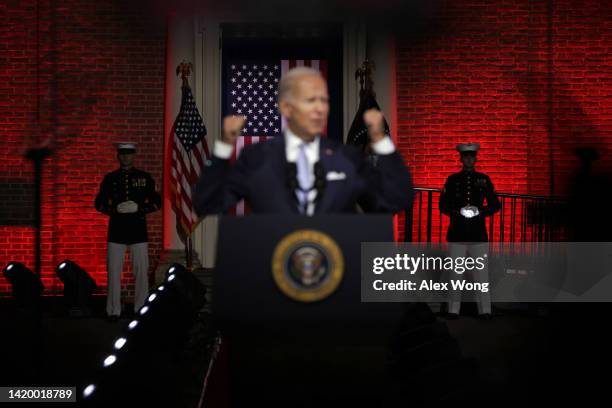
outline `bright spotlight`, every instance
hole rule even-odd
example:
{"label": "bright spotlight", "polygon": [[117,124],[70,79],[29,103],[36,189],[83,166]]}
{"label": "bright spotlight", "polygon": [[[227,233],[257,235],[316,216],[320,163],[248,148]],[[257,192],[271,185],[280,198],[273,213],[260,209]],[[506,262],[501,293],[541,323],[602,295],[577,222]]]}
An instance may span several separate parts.
{"label": "bright spotlight", "polygon": [[179,274],[186,271],[185,267],[182,265],[178,263],[173,263],[175,264],[170,265],[166,272],[166,275],[176,274],[178,273]]}
{"label": "bright spotlight", "polygon": [[134,320],[132,321],[128,324],[128,328],[131,330],[132,330],[137,327],[138,323],[139,324],[138,320]]}
{"label": "bright spotlight", "polygon": [[148,301],[151,302],[156,299],[157,295],[155,293],[151,294],[148,298]]}
{"label": "bright spotlight", "polygon": [[143,315],[147,313],[149,309],[149,307],[148,306],[144,306],[140,309],[139,314],[142,315]]}
{"label": "bright spotlight", "polygon": [[116,356],[114,355],[110,355],[106,357],[103,363],[104,367],[108,367],[116,362]]}
{"label": "bright spotlight", "polygon": [[95,391],[96,387],[94,384],[88,384],[90,385],[86,386],[83,392],[83,397],[86,398],[88,397]]}
{"label": "bright spotlight", "polygon": [[127,341],[128,340],[124,337],[121,337],[117,339],[114,344],[114,348],[117,350],[119,350],[123,348]]}

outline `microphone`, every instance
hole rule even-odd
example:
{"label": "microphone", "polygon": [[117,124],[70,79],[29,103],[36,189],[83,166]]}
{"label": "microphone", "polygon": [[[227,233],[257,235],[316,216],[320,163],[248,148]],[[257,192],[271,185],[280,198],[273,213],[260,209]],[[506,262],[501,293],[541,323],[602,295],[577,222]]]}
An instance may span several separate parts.
{"label": "microphone", "polygon": [[[314,178],[313,185],[309,188],[304,190],[299,186],[297,178],[297,164],[294,162],[287,162],[285,166],[285,171],[287,187],[292,193],[299,189],[302,191],[307,192],[315,189],[317,192],[314,202],[318,202],[321,198],[326,185],[326,181],[325,172],[320,162],[316,162],[313,167],[314,173]],[[294,196],[297,200],[297,195]]]}
{"label": "microphone", "polygon": [[296,163],[292,162],[287,162],[285,166],[285,171],[287,186],[292,192],[298,188],[297,173],[297,167]]}
{"label": "microphone", "polygon": [[317,191],[316,200],[317,202],[321,197],[326,185],[326,181],[325,172],[319,160],[314,165],[314,174],[315,178],[313,188]]}

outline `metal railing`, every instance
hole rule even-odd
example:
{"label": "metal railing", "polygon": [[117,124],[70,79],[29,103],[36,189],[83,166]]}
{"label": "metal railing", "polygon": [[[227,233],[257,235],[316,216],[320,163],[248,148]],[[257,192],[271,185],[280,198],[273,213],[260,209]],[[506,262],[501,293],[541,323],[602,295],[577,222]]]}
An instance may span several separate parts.
{"label": "metal railing", "polygon": [[[497,192],[502,207],[499,212],[487,218],[487,231],[490,242],[537,242],[564,241],[567,236],[567,229],[563,220],[563,212],[567,202],[565,198],[533,195],[502,193]],[[449,218],[441,213],[438,206],[439,198],[442,190],[433,188],[415,188],[415,197],[412,209],[406,211],[404,215],[404,242],[445,242]]]}

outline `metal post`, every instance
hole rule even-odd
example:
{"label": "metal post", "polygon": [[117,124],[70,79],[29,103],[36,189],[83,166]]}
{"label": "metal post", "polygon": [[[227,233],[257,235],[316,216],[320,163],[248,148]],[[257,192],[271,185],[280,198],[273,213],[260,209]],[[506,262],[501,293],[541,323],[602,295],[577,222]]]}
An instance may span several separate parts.
{"label": "metal post", "polygon": [[51,154],[50,148],[45,147],[41,148],[33,148],[27,151],[26,157],[34,162],[34,181],[35,185],[34,192],[34,215],[35,239],[35,272],[40,278],[41,274],[41,231],[42,207],[41,203],[42,185],[42,168],[44,159]]}

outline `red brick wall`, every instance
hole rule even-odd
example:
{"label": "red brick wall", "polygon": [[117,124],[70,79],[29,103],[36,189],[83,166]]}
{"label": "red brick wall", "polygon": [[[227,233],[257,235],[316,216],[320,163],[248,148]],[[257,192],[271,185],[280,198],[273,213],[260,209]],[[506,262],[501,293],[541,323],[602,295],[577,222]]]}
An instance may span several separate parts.
{"label": "red brick wall", "polygon": [[[569,175],[576,165],[570,149],[581,144],[599,147],[603,156],[598,165],[600,171],[611,166],[610,151],[610,10],[604,2],[571,0],[547,1],[450,1],[429,3],[429,12],[407,18],[405,26],[414,30],[398,34],[397,57],[399,148],[410,163],[416,186],[441,187],[447,175],[459,169],[453,145],[468,140],[482,143],[479,168],[490,175],[499,191],[538,194],[566,194]],[[62,289],[52,270],[64,258],[74,259],[94,275],[100,284],[105,285],[105,248],[106,218],[93,210],[92,203],[102,176],[117,166],[111,142],[128,138],[141,144],[136,166],[152,173],[159,185],[162,175],[165,27],[145,11],[146,6],[130,7],[128,2],[106,0],[22,1],[1,2],[0,49],[0,184],[26,191],[32,175],[30,163],[22,159],[23,148],[52,136],[54,156],[46,162],[43,222],[44,278],[48,289]],[[29,226],[0,226],[0,264],[15,259],[33,267],[32,255],[33,233]],[[151,260],[156,260],[161,248],[161,213],[150,216]],[[0,293],[8,291],[8,285],[0,276]],[[10,193],[11,187],[0,190],[0,202]],[[24,198],[23,206],[32,204]]]}
{"label": "red brick wall", "polygon": [[602,155],[595,171],[609,171],[612,167],[612,142],[610,105],[612,64],[611,8],[602,1],[557,0],[553,1],[454,1],[439,2],[405,25],[410,27],[398,35],[397,58],[399,147],[410,164],[416,186],[441,188],[448,175],[460,168],[454,148],[457,143],[471,141],[481,143],[478,168],[490,175],[498,191],[524,194],[563,195],[568,193],[572,174],[578,164],[571,150],[579,145],[597,147]]}
{"label": "red brick wall", "polygon": [[[0,30],[0,183],[7,185],[32,182],[32,164],[22,158],[24,148],[49,138],[53,140],[53,155],[45,164],[43,204],[43,280],[48,290],[61,290],[61,282],[55,278],[54,267],[66,257],[77,262],[93,275],[99,284],[106,285],[105,263],[107,218],[93,209],[93,201],[103,175],[117,167],[112,142],[129,139],[140,144],[135,166],[152,173],[161,191],[165,61],[165,27],[159,20],[136,8],[131,8],[123,2],[108,0],[23,1],[0,3],[0,13],[3,17]],[[21,261],[33,269],[33,228],[4,221],[5,226],[0,226],[0,262],[3,266],[11,260]],[[153,268],[161,250],[162,240],[161,211],[149,216],[150,255]],[[7,282],[0,275],[0,293],[10,290]],[[126,286],[131,293],[132,281],[131,274],[125,274]],[[31,205],[30,200],[24,199],[24,205]],[[3,188],[4,194],[12,190]],[[37,91],[40,97],[37,105]]]}

